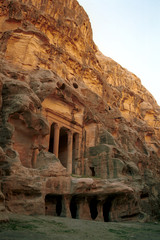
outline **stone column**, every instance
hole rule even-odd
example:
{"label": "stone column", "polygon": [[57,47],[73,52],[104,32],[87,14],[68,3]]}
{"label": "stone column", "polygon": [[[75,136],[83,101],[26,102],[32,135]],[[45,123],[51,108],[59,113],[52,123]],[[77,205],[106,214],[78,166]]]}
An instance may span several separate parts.
{"label": "stone column", "polygon": [[86,197],[80,201],[79,206],[79,219],[91,220],[91,215],[89,205]]}
{"label": "stone column", "polygon": [[67,154],[67,172],[70,174],[72,174],[72,157],[73,143],[73,134],[69,129],[68,134],[68,139]]}
{"label": "stone column", "polygon": [[103,206],[102,202],[100,202],[97,207],[98,213],[98,215],[96,219],[98,221],[104,221],[103,212]]}
{"label": "stone column", "polygon": [[72,218],[71,217],[70,204],[71,198],[70,200],[70,196],[66,196],[64,195],[63,201],[62,212],[61,216],[64,217]]}
{"label": "stone column", "polygon": [[31,163],[32,167],[32,168],[36,168],[37,156],[39,152],[38,148],[37,147],[33,148]]}
{"label": "stone column", "polygon": [[78,167],[77,171],[78,169],[77,174],[80,175],[82,174],[83,176],[84,172],[84,159],[82,155],[81,156],[81,152],[82,148],[81,150],[82,146],[82,137],[83,136],[79,135],[78,150]]}
{"label": "stone column", "polygon": [[75,167],[74,165],[75,169],[75,174],[79,175],[81,174],[81,170],[82,166],[81,167],[82,163],[81,165],[80,155],[81,143],[80,135],[77,133],[76,132],[75,139]]}
{"label": "stone column", "polygon": [[60,128],[58,124],[55,124],[54,127],[54,143],[52,144],[54,144],[53,148],[53,152],[58,159],[59,146],[59,142]]}
{"label": "stone column", "polygon": [[77,132],[75,135],[75,160],[77,161],[79,157],[79,135]]}

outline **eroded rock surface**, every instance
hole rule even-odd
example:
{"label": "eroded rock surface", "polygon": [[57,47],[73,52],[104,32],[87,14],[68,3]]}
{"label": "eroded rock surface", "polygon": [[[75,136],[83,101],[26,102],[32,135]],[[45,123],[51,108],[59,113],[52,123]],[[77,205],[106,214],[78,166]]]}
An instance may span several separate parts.
{"label": "eroded rock surface", "polygon": [[7,210],[15,213],[34,214],[43,214],[104,221],[146,220],[160,217],[160,193],[159,189],[160,165],[160,108],[151,94],[142,85],[140,79],[111,59],[102,54],[92,40],[92,32],[89,19],[83,8],[74,0],[39,1],[35,0],[0,0],[0,144],[2,151],[0,160],[1,192],[2,205],[0,213]]}

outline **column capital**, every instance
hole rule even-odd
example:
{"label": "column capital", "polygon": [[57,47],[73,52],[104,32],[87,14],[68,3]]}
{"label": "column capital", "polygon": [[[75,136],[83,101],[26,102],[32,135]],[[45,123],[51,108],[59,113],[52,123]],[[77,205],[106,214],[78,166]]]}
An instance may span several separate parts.
{"label": "column capital", "polygon": [[67,131],[68,136],[69,135],[73,135],[73,131],[69,129]]}
{"label": "column capital", "polygon": [[54,126],[54,128],[56,128],[60,129],[60,127],[59,123],[55,123]]}

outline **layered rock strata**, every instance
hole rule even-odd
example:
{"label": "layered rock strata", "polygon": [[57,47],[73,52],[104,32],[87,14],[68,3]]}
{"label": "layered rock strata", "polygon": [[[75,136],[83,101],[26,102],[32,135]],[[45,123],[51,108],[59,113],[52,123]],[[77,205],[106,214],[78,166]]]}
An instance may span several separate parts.
{"label": "layered rock strata", "polygon": [[0,159],[1,193],[3,205],[0,210],[4,212],[4,204],[7,211],[28,214],[45,214],[78,218],[108,221],[145,220],[159,217],[160,195],[159,187],[160,165],[160,108],[153,97],[142,85],[140,79],[100,52],[92,40],[92,31],[88,16],[76,0],[54,0],[50,1],[24,0],[0,0],[0,107],[1,111],[0,120],[0,144],[2,156]]}

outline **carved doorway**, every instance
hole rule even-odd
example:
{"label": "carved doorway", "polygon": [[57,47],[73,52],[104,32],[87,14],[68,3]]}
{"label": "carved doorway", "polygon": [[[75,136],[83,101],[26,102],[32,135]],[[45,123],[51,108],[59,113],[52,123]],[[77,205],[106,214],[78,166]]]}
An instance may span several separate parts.
{"label": "carved doorway", "polygon": [[45,198],[45,215],[58,216],[60,216],[62,212],[62,197],[61,195],[57,195],[47,194]]}
{"label": "carved doorway", "polygon": [[63,126],[60,130],[59,143],[59,152],[58,157],[60,160],[62,164],[65,168],[67,168],[68,152],[68,129],[64,127]]}

